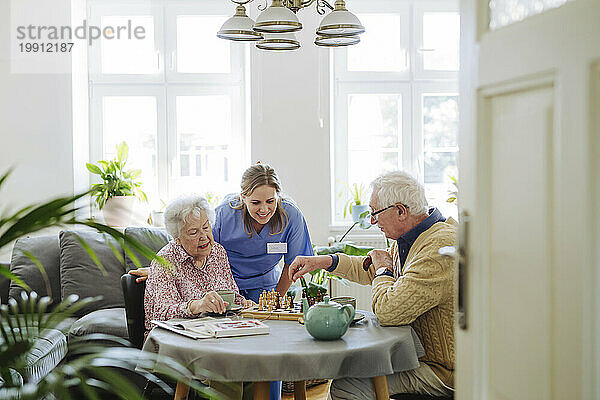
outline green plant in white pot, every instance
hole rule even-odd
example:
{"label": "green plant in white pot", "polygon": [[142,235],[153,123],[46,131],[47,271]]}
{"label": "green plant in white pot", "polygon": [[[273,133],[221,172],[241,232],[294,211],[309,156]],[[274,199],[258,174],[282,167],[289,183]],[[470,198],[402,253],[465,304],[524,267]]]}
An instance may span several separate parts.
{"label": "green plant in white pot", "polygon": [[117,147],[117,157],[110,161],[100,160],[96,164],[86,163],[87,169],[92,173],[100,176],[102,182],[91,185],[91,195],[95,198],[99,208],[102,210],[106,225],[111,226],[127,226],[130,224],[136,199],[146,202],[147,198],[146,194],[140,189],[142,184],[138,179],[141,174],[141,170],[137,169],[131,170],[125,170],[128,154],[128,147],[126,143],[122,142]]}
{"label": "green plant in white pot", "polygon": [[350,199],[346,203],[344,207],[344,219],[349,211],[352,216],[353,222],[358,222],[361,220],[361,216],[368,210],[368,206],[365,202],[366,188],[364,184],[353,183],[352,187],[348,187],[350,194]]}

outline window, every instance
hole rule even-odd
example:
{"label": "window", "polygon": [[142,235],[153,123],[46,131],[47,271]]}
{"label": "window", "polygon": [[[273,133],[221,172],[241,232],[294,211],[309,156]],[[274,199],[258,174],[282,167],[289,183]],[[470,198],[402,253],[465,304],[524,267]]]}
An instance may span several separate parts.
{"label": "window", "polygon": [[110,40],[104,39],[88,48],[88,64],[90,84],[90,156],[93,161],[115,157],[116,144],[126,140],[129,147],[128,167],[141,169],[143,185],[153,207],[159,207],[160,202],[182,193],[211,191],[219,197],[238,188],[240,175],[247,162],[245,74],[246,50],[243,44],[220,40],[215,35],[222,23],[232,15],[230,3],[215,0],[150,2],[141,0],[125,2],[90,0],[88,7],[88,21],[103,26],[124,26],[143,27],[144,39]]}
{"label": "window", "polygon": [[334,118],[332,204],[333,226],[349,224],[350,216],[344,217],[343,209],[348,197],[348,186],[355,183],[367,185],[373,178],[387,171],[402,169],[417,177],[425,186],[430,205],[438,207],[445,216],[457,216],[456,206],[446,202],[450,191],[454,190],[451,177],[457,177],[458,149],[458,120],[459,16],[457,3],[419,0],[400,2],[392,0],[375,0],[367,2],[356,1],[347,5],[354,10],[367,29],[359,45],[334,51],[334,92],[333,96]]}

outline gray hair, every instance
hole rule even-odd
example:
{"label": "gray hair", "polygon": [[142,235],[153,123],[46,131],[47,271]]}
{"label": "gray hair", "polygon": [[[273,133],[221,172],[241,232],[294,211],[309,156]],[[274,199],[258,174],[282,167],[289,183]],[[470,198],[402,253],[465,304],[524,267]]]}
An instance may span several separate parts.
{"label": "gray hair", "polygon": [[189,195],[191,196],[181,197],[173,201],[166,207],[164,215],[165,225],[166,229],[170,235],[176,238],[180,237],[181,229],[191,214],[198,218],[201,217],[201,212],[205,212],[211,225],[214,225],[215,219],[215,213],[204,196],[197,195]]}
{"label": "gray hair", "polygon": [[416,216],[428,213],[428,204],[425,195],[424,187],[414,178],[410,175],[402,171],[396,171],[381,175],[374,180],[371,184],[372,191],[377,193],[381,208],[386,207],[393,204],[400,203],[408,207],[410,214]]}

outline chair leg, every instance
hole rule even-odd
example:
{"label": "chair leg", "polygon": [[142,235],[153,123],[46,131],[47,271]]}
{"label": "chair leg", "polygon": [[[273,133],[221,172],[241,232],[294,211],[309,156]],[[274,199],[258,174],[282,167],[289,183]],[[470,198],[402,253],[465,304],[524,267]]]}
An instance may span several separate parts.
{"label": "chair leg", "polygon": [[184,383],[180,381],[177,384],[174,400],[187,400],[190,387]]}
{"label": "chair leg", "polygon": [[268,400],[269,398],[270,386],[270,382],[254,382],[254,400]]}
{"label": "chair leg", "polygon": [[306,381],[295,381],[294,384],[294,400],[306,400]]}
{"label": "chair leg", "polygon": [[387,380],[386,376],[381,376],[377,377],[373,377],[372,380],[374,384],[376,395],[376,399],[379,400],[386,400],[390,398],[388,389]]}

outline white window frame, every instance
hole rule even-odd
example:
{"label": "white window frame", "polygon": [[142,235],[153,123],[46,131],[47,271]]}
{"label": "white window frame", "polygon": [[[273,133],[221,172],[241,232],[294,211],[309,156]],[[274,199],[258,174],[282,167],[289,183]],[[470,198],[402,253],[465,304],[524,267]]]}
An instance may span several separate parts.
{"label": "white window frame", "polygon": [[231,72],[227,74],[207,73],[177,73],[175,64],[176,56],[176,15],[233,15],[235,8],[231,3],[218,0],[204,0],[200,3],[190,0],[164,0],[160,1],[134,0],[117,1],[113,0],[88,0],[88,22],[100,25],[101,16],[149,15],[142,7],[150,8],[155,21],[155,42],[157,49],[157,60],[160,64],[160,72],[153,74],[101,74],[100,45],[88,46],[90,123],[89,159],[93,162],[103,158],[104,151],[103,146],[102,105],[104,96],[155,96],[157,100],[157,158],[156,162],[159,198],[168,199],[174,195],[171,178],[178,164],[177,157],[176,117],[175,98],[180,95],[194,95],[227,94],[231,100],[232,129],[231,152],[237,157],[230,157],[230,170],[233,175],[248,163],[250,153],[248,133],[249,129],[249,97],[247,93],[249,88],[248,69],[249,55],[245,46],[236,43],[230,44]]}
{"label": "white window frame", "polygon": [[165,161],[167,154],[166,106],[164,92],[164,88],[159,86],[121,85],[104,85],[102,86],[96,86],[91,89],[90,114],[90,160],[96,161],[104,158],[103,137],[103,98],[113,96],[125,96],[129,97],[142,96],[151,96],[156,98],[157,114],[157,136],[156,138],[157,158],[156,162],[158,187],[158,195],[162,198],[166,198],[168,193],[166,189],[161,183],[167,179],[166,172],[167,170]]}
{"label": "white window frame", "polygon": [[[173,177],[174,171],[179,171],[180,169],[178,154],[179,154],[179,143],[177,135],[176,106],[176,97],[182,96],[228,95],[231,99],[231,116],[243,114],[242,93],[241,88],[233,86],[227,87],[209,87],[198,85],[194,86],[186,85],[178,85],[168,90],[167,97],[168,104],[167,109],[174,110],[167,115],[168,131],[172,133],[168,136],[168,172],[170,177]],[[242,149],[247,149],[246,142],[246,136],[243,134],[231,142],[232,148],[228,151],[232,154],[239,154],[248,153]],[[232,157],[230,158],[232,170],[243,170],[243,166],[248,164],[246,158],[241,159]],[[243,120],[237,118],[233,118],[232,123],[232,132],[244,132]],[[173,182],[168,179],[168,192],[173,193]]]}
{"label": "white window frame", "polygon": [[[402,112],[401,149],[398,167],[412,174],[423,183],[424,172],[423,113],[421,99],[423,94],[458,95],[458,71],[423,71],[423,56],[416,50],[422,47],[422,19],[425,12],[442,12],[453,11],[458,12],[458,2],[433,0],[375,0],[364,2],[349,0],[348,7],[357,14],[367,14],[398,13],[405,22],[401,26],[401,43],[408,46],[407,62],[409,63],[407,72],[391,72],[347,71],[347,49],[337,49],[331,53],[333,58],[332,103],[333,115],[331,149],[332,164],[331,185],[331,210],[330,233],[335,234],[342,233],[349,225],[348,219],[340,221],[336,205],[341,186],[340,181],[348,182],[348,158],[349,152],[347,136],[348,128],[348,94],[365,93],[380,94],[397,93],[402,96]],[[382,234],[376,227],[366,230],[355,227],[356,234],[373,236]]]}
{"label": "white window frame", "polygon": [[415,1],[413,8],[414,31],[413,32],[414,44],[411,51],[413,60],[415,60],[414,76],[416,80],[439,79],[454,80],[458,80],[458,70],[453,71],[445,70],[424,70],[424,59],[423,55],[426,50],[423,44],[423,17],[426,12],[459,12],[458,2],[449,1]]}
{"label": "white window frame", "polygon": [[[422,97],[424,94],[433,95],[454,95],[458,96],[458,82],[418,82],[413,85],[413,93],[412,97],[413,101],[412,111],[413,119],[413,128],[412,130],[414,139],[413,143],[413,165],[411,169],[416,176],[422,181],[424,180],[424,153],[423,116]],[[458,150],[458,145],[452,148]]]}
{"label": "white window frame", "polygon": [[[108,16],[142,16],[151,15],[154,19],[154,30],[155,52],[156,60],[158,68],[157,72],[153,74],[105,74],[101,72],[101,44],[99,40],[91,46],[88,46],[88,52],[89,78],[92,83],[122,83],[126,84],[137,83],[161,83],[164,79],[163,56],[164,30],[163,32],[164,23],[162,9],[158,2],[149,2],[146,0],[128,0],[124,1],[106,0],[88,0],[87,14],[89,23],[96,26],[101,26],[101,18]],[[145,12],[144,8],[147,8],[149,12]]]}
{"label": "white window frame", "polygon": [[[411,72],[410,65],[413,56],[410,47],[406,49],[406,71],[402,72],[393,72],[347,71],[347,48],[343,48],[335,49],[333,53],[342,57],[335,57],[334,68],[336,80],[345,81],[366,81],[370,82],[377,81],[400,81],[409,80]],[[412,32],[410,18],[411,12],[410,5],[407,1],[373,0],[366,2],[362,2],[356,1],[348,4],[348,8],[355,14],[382,14],[381,10],[385,10],[385,14],[396,14],[400,16],[401,26],[400,39],[402,44],[409,44]]]}
{"label": "white window frame", "polygon": [[[375,94],[392,95],[397,94],[401,96],[402,102],[402,116],[410,115],[410,111],[412,98],[409,86],[405,83],[398,82],[394,83],[380,82],[382,83],[370,83],[368,87],[360,82],[350,82],[337,85],[335,97],[343,101],[337,101],[335,105],[335,116],[346,116],[346,118],[336,118],[335,128],[336,132],[348,132],[347,118],[348,112],[348,100],[350,95],[355,94]],[[333,149],[334,171],[343,171],[341,176],[338,174],[332,174],[333,181],[332,184],[332,213],[334,220],[334,225],[340,225],[338,220],[336,220],[336,200],[339,193],[339,182],[346,182],[351,185],[348,176],[348,158],[349,152],[347,135],[335,134],[333,143],[334,143]],[[400,137],[398,138],[399,158],[399,163],[398,168],[404,167],[405,160],[411,160],[413,146],[411,136],[402,133],[410,132],[412,122],[410,118],[402,118],[399,126]]]}
{"label": "white window frame", "polygon": [[244,70],[245,50],[244,46],[238,43],[233,43],[230,49],[230,62],[231,73],[181,73],[177,72],[177,37],[176,20],[178,15],[227,15],[232,14],[235,10],[231,3],[228,4],[222,1],[208,0],[202,0],[201,4],[198,2],[194,4],[187,1],[169,1],[165,14],[167,19],[166,27],[167,64],[166,73],[168,82],[178,82],[182,83],[197,82],[200,80],[205,84],[220,84],[241,85],[244,78]]}

